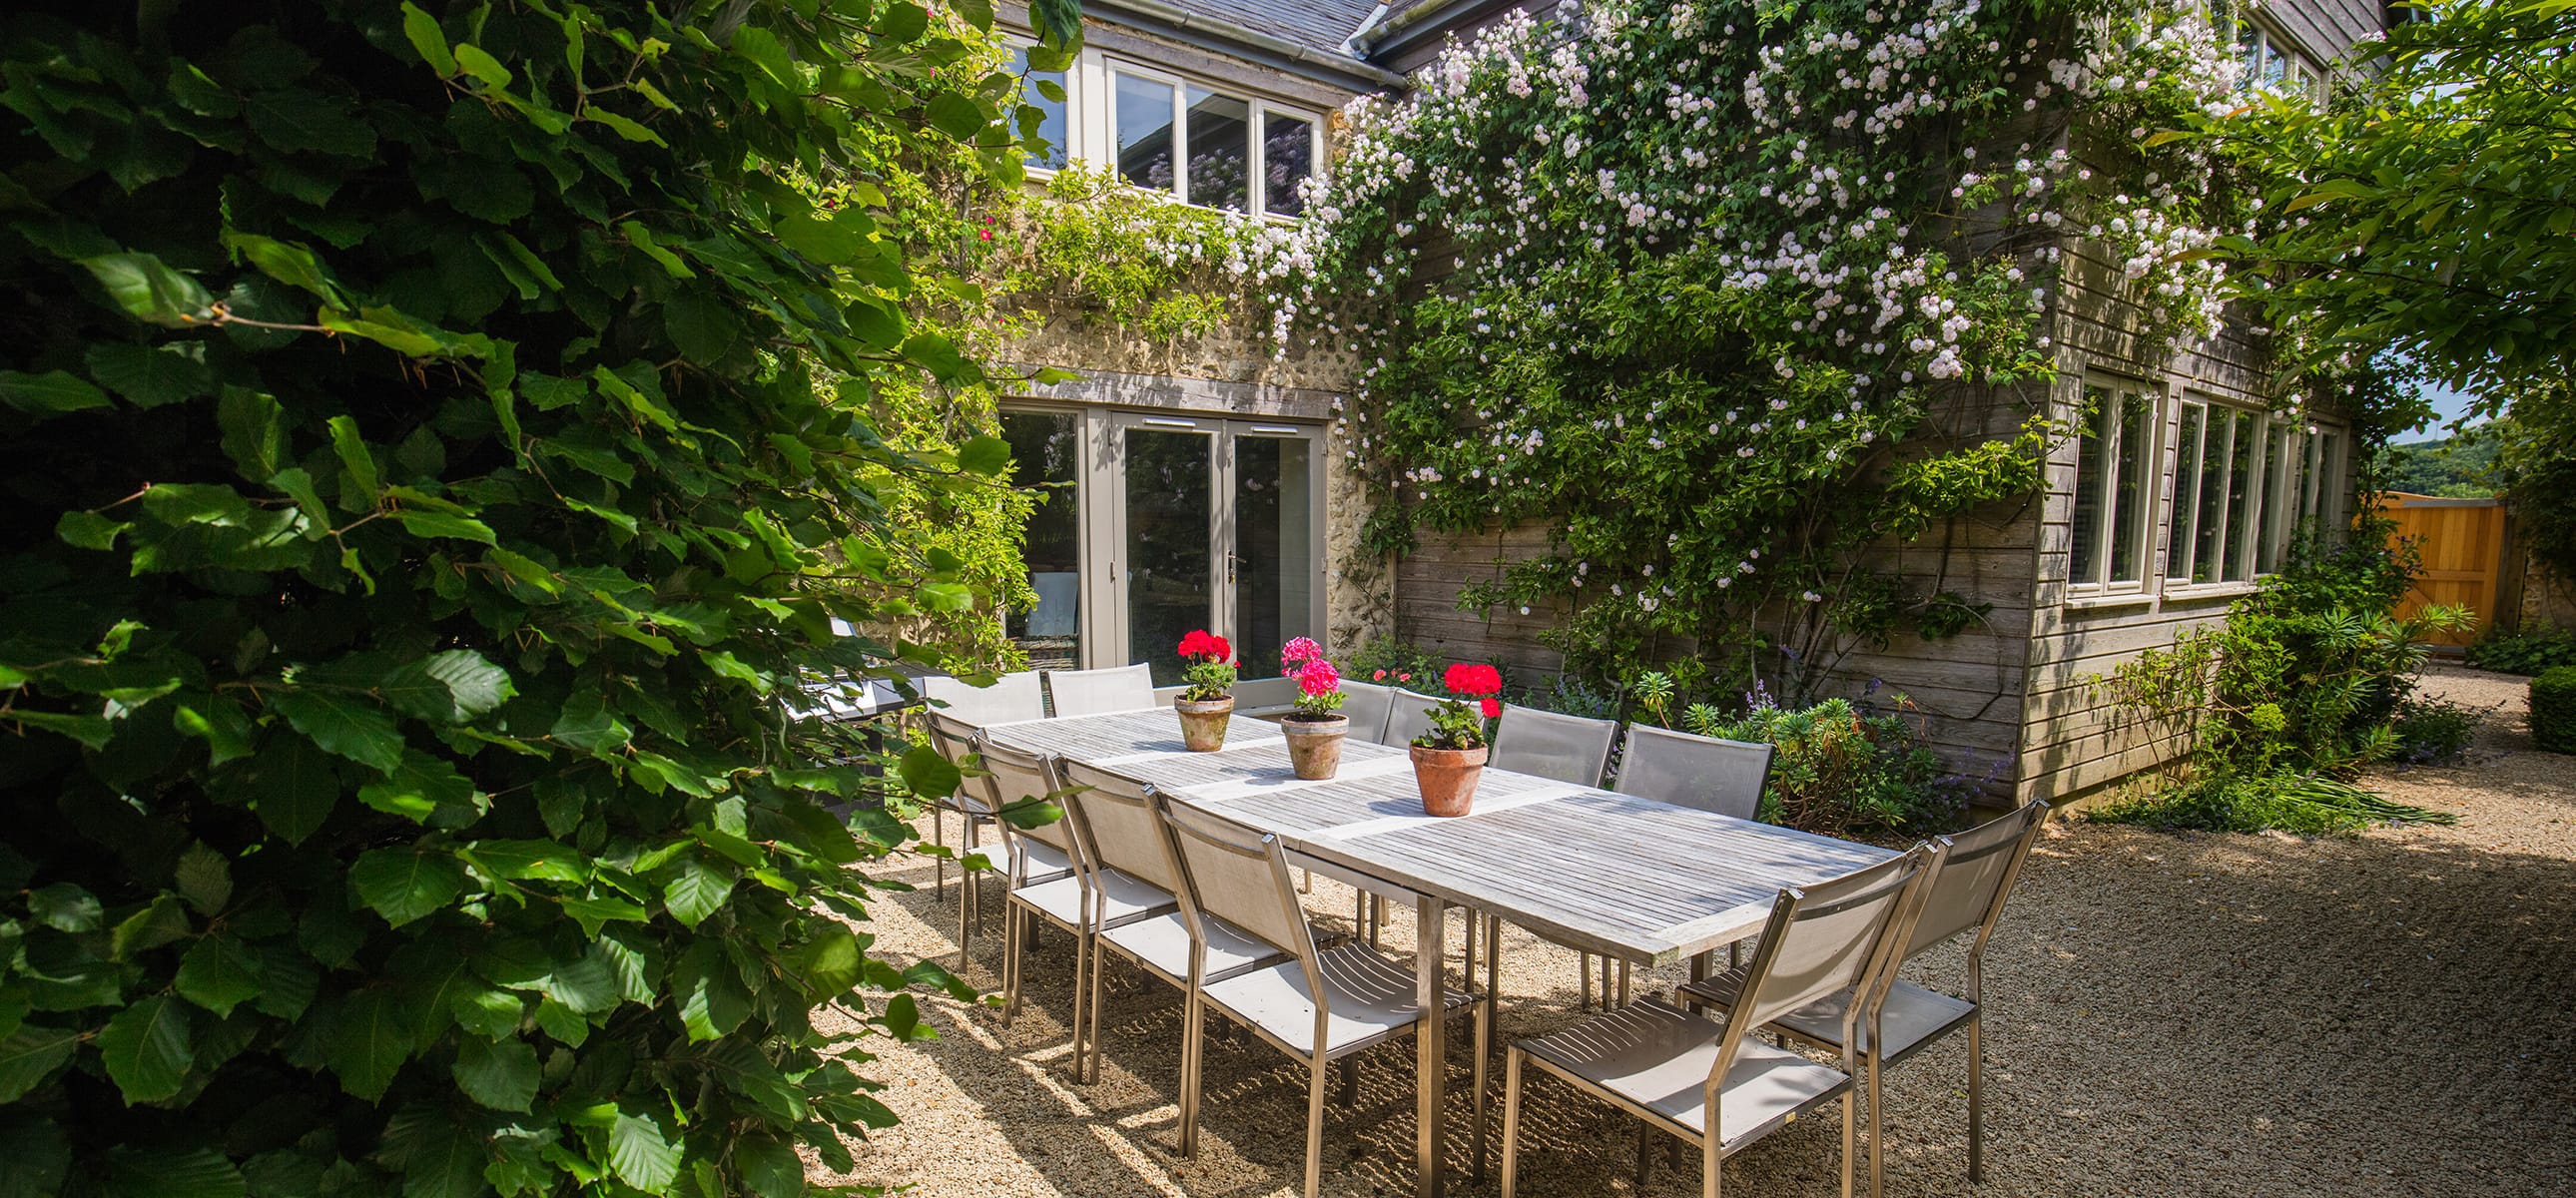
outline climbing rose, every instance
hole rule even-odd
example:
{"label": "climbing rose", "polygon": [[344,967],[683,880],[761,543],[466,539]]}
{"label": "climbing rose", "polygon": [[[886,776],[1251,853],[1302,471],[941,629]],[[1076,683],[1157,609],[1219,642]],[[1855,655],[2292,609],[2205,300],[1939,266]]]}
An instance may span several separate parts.
{"label": "climbing rose", "polygon": [[1336,666],[1319,656],[1304,663],[1294,675],[1302,692],[1310,696],[1321,696],[1338,690],[1340,679]]}

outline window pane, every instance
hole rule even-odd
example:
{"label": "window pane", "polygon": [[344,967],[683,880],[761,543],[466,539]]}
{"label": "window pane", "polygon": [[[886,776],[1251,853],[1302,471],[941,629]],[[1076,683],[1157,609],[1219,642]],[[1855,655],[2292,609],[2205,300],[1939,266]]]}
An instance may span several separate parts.
{"label": "window pane", "polygon": [[2278,85],[2283,82],[2287,76],[2290,57],[2284,49],[2271,43],[2267,35],[2262,75],[2266,83]]}
{"label": "window pane", "polygon": [[1115,86],[1118,168],[1121,178],[1134,185],[1170,191],[1175,189],[1174,132],[1172,125],[1176,89],[1172,85],[1118,73]]}
{"label": "window pane", "polygon": [[1049,98],[1041,83],[1051,86],[1059,97],[1069,85],[1065,71],[1028,71],[1027,66],[1027,47],[1013,47],[1011,70],[1024,77],[1027,82],[1019,102],[1040,110],[1044,115],[1035,128],[1014,126],[1023,137],[1033,134],[1048,143],[1045,152],[1032,152],[1027,165],[1035,168],[1060,169],[1069,163],[1069,125],[1065,100]]}
{"label": "window pane", "polygon": [[2117,489],[2111,509],[2113,543],[2108,564],[2111,581],[2135,581],[2142,576],[2142,557],[2146,539],[2144,522],[2147,511],[2146,479],[2150,464],[2152,403],[2148,398],[2133,393],[2120,396],[2122,428],[2119,435]]}
{"label": "window pane", "polygon": [[1024,556],[1035,599],[1032,610],[1009,612],[1005,631],[1028,655],[1030,668],[1080,668],[1078,497],[1074,485],[1078,477],[1079,416],[1062,412],[1005,412],[1001,420],[1003,435],[1013,450],[1013,486],[1026,489],[1043,488],[1028,521]]}
{"label": "window pane", "polygon": [[2168,577],[2190,580],[2201,479],[2200,466],[2206,411],[2201,405],[2187,405],[2182,408],[2179,423],[2173,513],[2166,548]]}
{"label": "window pane", "polygon": [[2079,585],[2099,582],[2100,559],[2099,540],[2103,521],[2103,447],[2109,433],[2114,400],[2099,388],[2087,388],[2084,395],[2090,411],[2079,437],[2075,485],[2075,505],[2072,520],[2072,556],[2070,580]]}
{"label": "window pane", "polygon": [[1194,87],[1189,89],[1190,106],[1185,124],[1188,146],[1188,187],[1185,195],[1190,203],[1237,212],[1250,211],[1250,107],[1248,101]]}
{"label": "window pane", "polygon": [[2319,434],[2318,443],[2315,517],[2321,529],[2331,528],[2341,532],[2340,514],[2346,481],[2340,473],[2340,442],[2338,433],[2327,431]]}
{"label": "window pane", "polygon": [[2260,29],[2250,24],[2240,24],[2238,28],[2238,47],[2243,70],[2239,87],[2251,87],[2258,77],[2263,59]]}
{"label": "window pane", "polygon": [[1312,442],[1302,439],[1238,436],[1233,441],[1236,466],[1237,611],[1236,648],[1245,678],[1277,676],[1280,668],[1279,649],[1289,637],[1318,635],[1312,621],[1315,564],[1318,552],[1313,524]]}
{"label": "window pane", "polygon": [[2265,436],[2263,486],[2257,568],[2257,573],[2271,573],[2278,568],[2284,528],[2284,516],[2288,492],[2290,443],[2288,426],[2275,424],[2268,428]]}
{"label": "window pane", "polygon": [[1264,208],[1268,213],[1291,217],[1302,216],[1305,202],[1299,186],[1312,172],[1313,142],[1311,121],[1275,113],[1264,114],[1263,175]]}
{"label": "window pane", "polygon": [[2221,533],[2224,514],[2223,507],[2228,467],[2231,422],[2224,411],[2211,411],[2205,423],[2197,504],[2191,580],[2200,583],[2215,581],[2222,575]]}
{"label": "window pane", "polygon": [[2257,418],[2253,413],[2239,411],[2233,418],[2233,441],[2229,463],[2224,538],[2224,560],[2220,578],[2228,582],[2246,578],[2248,526],[2253,515],[2251,508],[2253,479],[2259,430]]}
{"label": "window pane", "polygon": [[1211,435],[1131,428],[1125,434],[1126,557],[1130,656],[1149,664],[1156,686],[1180,685],[1185,664],[1174,649],[1186,632],[1212,626],[1214,566],[1211,549],[1213,460]]}

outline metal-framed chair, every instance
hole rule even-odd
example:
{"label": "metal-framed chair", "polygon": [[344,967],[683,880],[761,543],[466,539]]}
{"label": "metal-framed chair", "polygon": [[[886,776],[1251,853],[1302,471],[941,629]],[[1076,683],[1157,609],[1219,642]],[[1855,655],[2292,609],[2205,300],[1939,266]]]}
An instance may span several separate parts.
{"label": "metal-framed chair", "polygon": [[[1747,820],[1755,818],[1774,754],[1772,745],[1733,741],[1631,723],[1611,790]],[[1610,1004],[1614,993],[1625,995],[1630,962],[1618,962],[1618,985],[1614,992],[1608,961],[1602,962],[1600,983],[1605,1006]],[[1583,953],[1577,962],[1585,1007],[1590,1005],[1594,975],[1592,956]],[[1730,965],[1737,963],[1735,949],[1730,946]]]}
{"label": "metal-framed chair", "polygon": [[[943,811],[954,811],[961,817],[962,833],[957,859],[960,865],[959,968],[963,968],[971,955],[972,932],[981,922],[982,887],[970,860],[983,851],[982,834],[986,827],[997,822],[988,779],[979,775],[977,758],[983,747],[980,728],[943,710],[928,711],[923,716],[934,748],[964,775],[956,792],[933,799],[931,815],[931,838],[933,845],[945,848]],[[935,893],[944,895],[947,856],[934,856]],[[1007,864],[1004,858],[986,855],[986,864],[998,868]],[[996,847],[1007,848],[996,836]]]}
{"label": "metal-framed chair", "polygon": [[1349,739],[1377,743],[1387,743],[1388,723],[1392,708],[1392,689],[1384,686],[1345,679],[1340,685],[1345,698],[1340,712],[1351,721],[1346,735]]}
{"label": "metal-framed chair", "polygon": [[1096,669],[1046,671],[1045,680],[1053,714],[1059,718],[1147,709],[1156,706],[1150,667],[1141,663],[1127,666]]}
{"label": "metal-framed chair", "polygon": [[1430,714],[1443,701],[1438,698],[1403,689],[1393,689],[1390,694],[1390,712],[1384,744],[1395,747],[1407,747],[1416,737],[1432,728]]}
{"label": "metal-framed chair", "polygon": [[1046,714],[1041,679],[1038,671],[1030,670],[1001,675],[991,686],[978,687],[951,676],[930,676],[920,679],[919,687],[924,697],[940,704],[940,709],[951,717],[978,727],[1043,718]]}
{"label": "metal-framed chair", "polygon": [[[1859,1065],[1847,1049],[1840,1068],[1761,1042],[1752,1033],[1767,1022],[1842,989],[1856,987],[1875,998],[1891,980],[1937,848],[1920,846],[1897,858],[1818,885],[1782,890],[1751,959],[1742,968],[1742,1001],[1722,1024],[1657,1000],[1639,1002],[1541,1039],[1513,1043],[1507,1054],[1501,1185],[1501,1198],[1516,1198],[1523,1068],[1533,1065],[1702,1149],[1702,1198],[1719,1198],[1723,1160],[1817,1106],[1840,1098],[1843,1116],[1842,1195],[1852,1198],[1856,1128],[1852,1094]],[[1641,1189],[1654,1153],[1641,1135],[1637,1170]],[[1861,1014],[1856,1005],[1844,1016],[1847,1029]]]}
{"label": "metal-framed chair", "polygon": [[[1883,1166],[1878,1149],[1881,1120],[1880,1073],[1955,1030],[1965,1028],[1968,1048],[1969,1176],[1972,1183],[1982,1181],[1982,1057],[1981,1012],[1983,956],[2021,867],[2046,820],[2048,804],[2036,800],[2013,813],[1937,841],[1942,850],[1899,964],[1972,928],[1977,933],[1968,953],[1965,997],[1956,997],[1894,978],[1876,1002],[1860,1010],[1857,1042],[1851,1037],[1854,991],[1839,991],[1810,1004],[1771,1015],[1764,1026],[1780,1036],[1838,1051],[1851,1047],[1867,1069],[1872,1196],[1881,1192]],[[1741,969],[1682,986],[1677,996],[1686,1002],[1732,1009],[1744,990]]]}
{"label": "metal-framed chair", "polygon": [[[1162,808],[1178,859],[1185,914],[1193,933],[1179,1131],[1181,1153],[1195,1156],[1203,1053],[1203,1012],[1210,1007],[1310,1068],[1304,1194],[1314,1198],[1319,1188],[1326,1067],[1372,1047],[1410,1035],[1425,1018],[1442,1018],[1471,1007],[1475,1018],[1476,1161],[1483,1161],[1492,1011],[1490,996],[1446,988],[1441,1011],[1427,1011],[1417,1003],[1413,968],[1354,941],[1320,952],[1300,905],[1281,841],[1164,796]],[[1275,964],[1220,966],[1214,944],[1222,927],[1295,957]]]}
{"label": "metal-framed chair", "polygon": [[1499,720],[1488,762],[1492,768],[1558,780],[1588,787],[1599,787],[1619,731],[1619,722],[1563,714],[1521,705],[1507,706]]}
{"label": "metal-framed chair", "polygon": [[[1005,938],[1003,970],[1005,1023],[1017,1016],[1025,956],[1034,926],[1023,924],[1023,912],[1034,910],[1044,916],[1043,904],[1033,906],[1029,896],[1044,887],[1069,883],[1078,896],[1079,847],[1069,822],[1062,820],[1020,828],[997,814],[994,821],[1006,847]],[[984,738],[978,740],[987,802],[995,813],[1023,800],[1058,795],[1064,788],[1056,759]],[[1079,920],[1059,923],[1080,938]]]}
{"label": "metal-framed chair", "polygon": [[[1089,1075],[1078,1080],[1096,1080],[1100,1057],[1104,951],[1128,959],[1154,978],[1187,990],[1194,942],[1191,927],[1183,915],[1176,850],[1156,806],[1161,796],[1148,784],[1113,772],[1068,762],[1067,809],[1081,839],[1094,887],[1104,903],[1095,926],[1084,1039],[1088,1045]],[[1207,954],[1217,968],[1230,969],[1278,960],[1284,953],[1215,923],[1205,929]]]}

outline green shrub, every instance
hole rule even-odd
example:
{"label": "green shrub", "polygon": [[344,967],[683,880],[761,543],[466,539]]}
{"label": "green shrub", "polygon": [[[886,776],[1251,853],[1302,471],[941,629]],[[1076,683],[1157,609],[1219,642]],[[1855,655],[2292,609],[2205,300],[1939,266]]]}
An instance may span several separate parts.
{"label": "green shrub", "polygon": [[2509,673],[2532,675],[2554,667],[2576,665],[2576,630],[2555,629],[2540,633],[2494,633],[2471,644],[2465,654],[2466,663],[2477,668]]}
{"label": "green shrub", "polygon": [[1409,643],[1385,637],[1372,637],[1350,654],[1342,672],[1346,679],[1411,690],[1434,696],[1443,696],[1441,681],[1445,668],[1453,659],[1436,657]]}
{"label": "green shrub", "polygon": [[2099,822],[2140,824],[2161,829],[2250,833],[2272,830],[2311,835],[2351,832],[2379,823],[2454,823],[2454,815],[2436,810],[2391,803],[2363,789],[2321,774],[2280,771],[2254,774],[2214,771],[2193,776],[2177,786],[2114,800],[2090,811],[2088,818]]}
{"label": "green shrub", "polygon": [[2401,702],[2390,724],[2397,747],[2389,759],[2409,764],[2443,764],[2457,760],[2472,743],[2476,731],[2491,709],[2479,709],[2414,693]]}
{"label": "green shrub", "polygon": [[2532,679],[2528,694],[2529,723],[2534,743],[2539,747],[2553,752],[2576,753],[2576,666],[2559,666],[2543,672]]}
{"label": "green shrub", "polygon": [[[848,1039],[925,1036],[909,987],[946,976],[868,956],[869,870],[909,834],[879,815],[845,827],[821,802],[864,790],[857,769],[816,765],[781,697],[806,678],[941,649],[832,634],[834,618],[875,629],[978,602],[940,555],[889,556],[873,473],[989,488],[1008,446],[986,437],[924,460],[893,453],[863,419],[867,380],[923,366],[961,383],[979,372],[897,312],[913,269],[870,239],[866,211],[819,212],[759,160],[849,161],[858,130],[904,145],[987,130],[999,92],[923,94],[924,66],[962,57],[961,26],[891,3],[871,31],[811,4],[539,6],[249,0],[228,5],[61,6],[0,25],[0,272],[12,292],[0,359],[0,422],[13,456],[0,504],[0,782],[12,798],[0,839],[0,1193],[110,1195],[799,1194],[808,1151],[847,1169],[845,1139],[892,1117],[811,1014],[836,1005]],[[921,754],[907,759],[916,789],[935,794],[954,778]],[[819,393],[811,365],[850,381]]]}
{"label": "green shrub", "polygon": [[1776,746],[1758,818],[1836,837],[1867,833],[1917,834],[1949,826],[1965,807],[1965,792],[1943,777],[1939,757],[1923,745],[1917,729],[1900,715],[1869,715],[1844,699],[1833,699],[1799,710],[1759,704],[1741,717],[1726,718],[1704,705],[1684,710],[1684,723],[1696,734]]}

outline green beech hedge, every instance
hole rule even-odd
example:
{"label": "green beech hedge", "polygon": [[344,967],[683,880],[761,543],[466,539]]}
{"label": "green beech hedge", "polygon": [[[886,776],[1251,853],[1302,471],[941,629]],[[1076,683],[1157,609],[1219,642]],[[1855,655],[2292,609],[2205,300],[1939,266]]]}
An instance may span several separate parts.
{"label": "green beech hedge", "polygon": [[2529,724],[2535,744],[2544,749],[2564,753],[2576,753],[2576,666],[2560,666],[2546,670],[2533,678],[2528,691]]}
{"label": "green beech hedge", "polygon": [[[928,461],[892,453],[855,413],[888,370],[977,377],[948,342],[906,329],[917,268],[878,242],[867,202],[822,212],[758,163],[868,175],[868,155],[964,138],[1002,173],[1016,170],[1010,79],[936,78],[991,18],[978,4],[935,18],[908,0],[576,5],[243,0],[223,5],[65,5],[0,21],[0,430],[10,449],[0,520],[0,1195],[797,1194],[801,1143],[846,1166],[842,1135],[892,1118],[812,1025],[819,1004],[838,1003],[861,1035],[923,1035],[909,987],[954,981],[868,956],[866,872],[908,836],[882,817],[847,826],[821,804],[864,787],[854,770],[808,765],[781,693],[801,677],[939,649],[832,636],[833,618],[877,628],[978,602],[939,556],[899,563],[858,534],[886,531],[870,471],[971,488],[1007,464],[991,437]],[[816,365],[845,377],[837,399],[817,399]]]}

